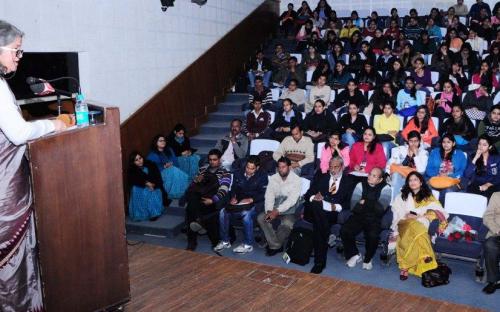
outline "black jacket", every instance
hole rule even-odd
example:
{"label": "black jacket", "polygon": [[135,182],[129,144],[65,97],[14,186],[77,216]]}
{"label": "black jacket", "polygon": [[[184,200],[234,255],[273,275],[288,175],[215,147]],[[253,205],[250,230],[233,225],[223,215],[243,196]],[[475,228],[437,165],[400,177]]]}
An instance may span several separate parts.
{"label": "black jacket", "polygon": [[366,98],[363,94],[359,89],[356,90],[354,96],[349,96],[349,91],[345,88],[335,99],[334,104],[334,108],[336,109],[341,107],[348,103],[355,103],[359,105],[360,111],[363,111],[367,104],[367,102]]}
{"label": "black jacket", "polygon": [[294,110],[295,116],[290,119],[290,123],[286,121],[283,115],[283,110],[281,110],[277,113],[276,113],[274,122],[269,126],[274,130],[275,130],[280,127],[289,127],[293,124],[297,124],[302,125],[303,121],[302,117],[302,113],[295,109]]}
{"label": "black jacket", "polygon": [[129,170],[128,175],[128,182],[131,188],[133,186],[145,187],[146,182],[150,182],[154,184],[156,189],[163,189],[163,184],[162,179],[159,170],[155,164],[148,160],[144,159],[144,164],[143,166],[147,168],[148,172],[147,174],[138,167],[133,165]]}
{"label": "black jacket", "polygon": [[181,156],[182,152],[189,150],[194,153],[196,149],[191,148],[189,138],[185,136],[182,144],[177,142],[175,139],[175,134],[171,134],[170,136],[169,134],[167,145],[172,148],[172,149],[177,157]]}
{"label": "black jacket", "polygon": [[[271,71],[272,69],[272,65],[270,60],[265,57],[264,57],[262,61],[262,71]],[[250,69],[254,71],[256,71],[258,67],[257,59],[255,58],[251,60],[250,65]]]}
{"label": "black jacket", "polygon": [[362,135],[364,131],[368,126],[366,118],[363,114],[359,114],[353,124],[351,121],[350,114],[347,113],[340,117],[340,126],[342,133],[346,133],[346,129],[350,128],[356,131],[356,134],[361,135]]}
{"label": "black jacket", "polygon": [[337,204],[341,205],[343,210],[347,210],[350,209],[350,194],[351,196],[349,178],[347,174],[343,174],[338,188],[335,194],[331,195],[329,192],[329,183],[331,175],[328,171],[327,173],[320,173],[315,176],[311,184],[309,189],[303,197],[306,202],[311,202],[310,197],[320,192],[324,199],[324,200],[330,203]]}
{"label": "black jacket", "polygon": [[334,130],[338,130],[338,125],[336,120],[333,114],[326,109],[322,114],[317,114],[313,111],[308,114],[305,119],[303,123],[304,130],[308,132],[310,130],[325,133],[327,133]]}

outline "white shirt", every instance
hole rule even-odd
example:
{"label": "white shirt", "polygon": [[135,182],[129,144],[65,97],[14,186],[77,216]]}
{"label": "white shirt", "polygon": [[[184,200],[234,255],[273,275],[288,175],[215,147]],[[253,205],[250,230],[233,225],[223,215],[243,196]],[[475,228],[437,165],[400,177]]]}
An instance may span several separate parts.
{"label": "white shirt", "polygon": [[15,98],[10,89],[6,81],[2,78],[0,78],[0,129],[11,142],[15,145],[20,145],[24,144],[29,140],[38,138],[55,130],[53,123],[48,120],[41,120],[28,122],[23,119],[20,109],[16,102]]}
{"label": "white shirt", "polygon": [[[329,188],[330,190],[333,184],[335,182],[336,188],[335,194],[337,192],[338,192],[340,186],[340,182],[342,177],[342,175],[339,176],[336,180],[336,181],[334,179],[334,178],[331,174],[330,177],[329,184]],[[332,203],[331,203],[324,200],[322,202],[323,210],[328,211],[332,211]],[[342,206],[339,204],[334,204],[335,206],[335,211],[339,212],[342,211]],[[310,197],[310,201],[312,201],[315,195],[313,195]]]}
{"label": "white shirt", "polygon": [[234,161],[235,160],[234,153],[233,144],[230,140],[228,143],[228,146],[221,158],[221,160],[222,164],[227,165],[231,165]]}

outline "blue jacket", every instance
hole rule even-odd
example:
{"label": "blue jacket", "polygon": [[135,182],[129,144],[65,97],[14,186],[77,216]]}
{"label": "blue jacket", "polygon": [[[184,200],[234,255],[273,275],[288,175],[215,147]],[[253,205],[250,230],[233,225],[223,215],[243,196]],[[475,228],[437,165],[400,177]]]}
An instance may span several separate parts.
{"label": "blue jacket", "polygon": [[489,182],[496,186],[500,185],[500,171],[499,173],[500,165],[500,155],[490,155],[488,158],[485,174],[481,175],[477,175],[476,170],[476,165],[472,163],[472,160],[469,161],[466,169],[464,175],[467,181],[473,183],[477,183],[481,185]]}
{"label": "blue jacket", "polygon": [[265,190],[268,183],[268,178],[266,173],[261,170],[259,170],[251,177],[247,179],[245,175],[245,167],[234,174],[232,187],[231,188],[230,197],[235,196],[238,201],[247,198],[252,198],[256,204],[264,201]]}
{"label": "blue jacket", "polygon": [[170,147],[167,147],[168,151],[166,154],[165,152],[161,153],[160,152],[152,151],[148,154],[147,159],[147,160],[151,161],[156,164],[160,171],[161,172],[164,168],[165,163],[171,162],[174,166],[178,167],[178,162],[174,152]]}
{"label": "blue jacket", "polygon": [[[442,160],[440,153],[440,148],[436,148],[431,151],[426,169],[425,175],[427,179],[434,177],[439,175],[439,171]],[[457,178],[461,178],[463,175],[467,164],[467,160],[465,155],[463,151],[459,150],[455,150],[452,156],[453,174],[450,175],[450,177]]]}

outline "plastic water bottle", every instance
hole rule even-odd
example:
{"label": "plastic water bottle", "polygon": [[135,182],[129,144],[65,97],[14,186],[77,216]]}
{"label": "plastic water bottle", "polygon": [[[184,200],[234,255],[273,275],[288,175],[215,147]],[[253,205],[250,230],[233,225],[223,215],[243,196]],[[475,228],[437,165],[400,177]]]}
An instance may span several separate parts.
{"label": "plastic water bottle", "polygon": [[84,101],[84,97],[82,94],[78,94],[76,98],[75,112],[76,116],[76,123],[78,127],[84,127],[89,126],[89,112],[87,103]]}

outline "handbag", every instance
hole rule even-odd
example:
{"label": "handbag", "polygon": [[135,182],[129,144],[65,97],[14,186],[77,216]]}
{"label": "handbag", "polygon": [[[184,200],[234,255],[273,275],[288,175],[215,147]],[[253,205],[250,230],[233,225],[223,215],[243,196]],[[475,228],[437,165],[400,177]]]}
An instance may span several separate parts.
{"label": "handbag", "polygon": [[406,178],[410,172],[416,171],[415,168],[413,168],[406,166],[395,164],[391,164],[390,168],[390,172],[391,174],[395,173],[399,173],[402,176]]}
{"label": "handbag", "polygon": [[439,189],[445,189],[458,184],[460,183],[460,179],[442,176],[437,176],[429,179],[429,184],[432,188]]}
{"label": "handbag", "polygon": [[449,277],[452,273],[450,268],[444,263],[438,261],[438,267],[434,269],[422,273],[421,281],[422,285],[427,288],[434,287],[442,285],[445,285],[449,283]]}
{"label": "handbag", "polygon": [[313,248],[313,235],[312,230],[300,227],[294,227],[289,237],[286,249],[286,253],[291,262],[301,265],[305,265],[309,263],[310,258]]}

